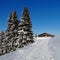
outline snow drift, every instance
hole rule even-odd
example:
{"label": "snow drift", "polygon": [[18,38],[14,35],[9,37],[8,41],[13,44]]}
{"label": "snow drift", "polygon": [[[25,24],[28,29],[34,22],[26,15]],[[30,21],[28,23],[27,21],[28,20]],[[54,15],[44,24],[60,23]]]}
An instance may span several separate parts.
{"label": "snow drift", "polygon": [[8,54],[7,54],[0,56],[0,60],[60,60],[60,56],[59,58],[60,54],[60,37],[58,36],[57,36],[53,38],[49,37],[44,37],[40,38],[38,37],[33,39],[35,39],[35,43],[29,45],[24,47],[24,48],[17,49],[17,50]]}

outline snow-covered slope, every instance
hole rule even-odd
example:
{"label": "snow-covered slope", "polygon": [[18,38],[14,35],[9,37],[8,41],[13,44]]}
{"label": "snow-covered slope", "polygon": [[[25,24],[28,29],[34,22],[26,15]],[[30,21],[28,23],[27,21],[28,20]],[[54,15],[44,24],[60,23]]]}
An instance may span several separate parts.
{"label": "snow-covered slope", "polygon": [[52,38],[50,37],[46,37],[38,38],[39,37],[35,38],[35,43],[29,45],[24,47],[24,48],[17,49],[17,50],[8,54],[6,54],[2,56],[0,56],[0,60],[60,60],[60,56],[59,58],[60,54],[60,43],[59,45],[60,41],[59,39],[60,39],[59,37]]}
{"label": "snow-covered slope", "polygon": [[56,37],[50,40],[49,43],[49,49],[51,50],[54,60],[60,60],[60,35],[56,35]]}

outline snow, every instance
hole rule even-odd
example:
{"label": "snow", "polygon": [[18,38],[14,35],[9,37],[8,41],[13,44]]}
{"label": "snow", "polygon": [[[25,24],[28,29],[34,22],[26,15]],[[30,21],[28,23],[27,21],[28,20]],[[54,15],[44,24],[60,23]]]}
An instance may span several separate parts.
{"label": "snow", "polygon": [[52,41],[49,41],[50,48],[53,54],[54,60],[60,60],[60,35],[55,35],[57,36],[53,39],[50,40]]}
{"label": "snow", "polygon": [[34,38],[35,42],[35,43],[29,45],[22,48],[18,49],[15,51],[4,55],[0,56],[0,60],[60,60],[60,39],[59,35],[53,38],[49,37],[40,37]]}

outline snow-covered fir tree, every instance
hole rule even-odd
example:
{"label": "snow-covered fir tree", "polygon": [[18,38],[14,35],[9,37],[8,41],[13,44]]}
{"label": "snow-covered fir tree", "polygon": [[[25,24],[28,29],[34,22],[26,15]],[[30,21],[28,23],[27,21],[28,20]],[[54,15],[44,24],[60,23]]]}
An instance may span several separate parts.
{"label": "snow-covered fir tree", "polygon": [[[6,30],[7,35],[8,35],[10,36],[6,36],[10,38],[8,38],[10,46],[9,50],[13,51],[14,50],[18,47],[17,46],[18,42],[17,44],[17,39],[18,31],[17,33],[18,26],[18,22],[19,24],[17,17],[16,11],[15,11],[11,13],[8,19],[8,23],[7,32]],[[11,35],[9,35],[9,34],[10,34]]]}
{"label": "snow-covered fir tree", "polygon": [[0,34],[0,55],[5,54],[6,50],[6,42],[5,37],[5,33],[2,31]]}
{"label": "snow-covered fir tree", "polygon": [[7,31],[12,31],[17,30],[18,26],[18,21],[16,11],[13,11],[8,18],[8,22]]}
{"label": "snow-covered fir tree", "polygon": [[[22,15],[20,23],[18,25],[18,31],[20,38],[21,40],[22,38],[22,44],[24,45],[29,43],[33,43],[34,42],[33,37],[32,26],[29,14],[28,9],[25,7],[22,13]],[[21,36],[22,36],[22,37],[21,38]]]}

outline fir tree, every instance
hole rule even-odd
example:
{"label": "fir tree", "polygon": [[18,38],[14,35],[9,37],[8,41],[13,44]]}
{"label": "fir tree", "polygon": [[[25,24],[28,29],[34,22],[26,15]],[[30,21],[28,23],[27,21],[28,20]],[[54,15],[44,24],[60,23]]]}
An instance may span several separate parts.
{"label": "fir tree", "polygon": [[8,25],[6,33],[7,40],[9,40],[8,43],[9,46],[7,46],[9,51],[14,51],[17,47],[17,43],[18,45],[17,40],[18,31],[17,33],[18,26],[18,22],[19,24],[17,17],[16,11],[15,11],[11,13],[8,20]]}
{"label": "fir tree", "polygon": [[[33,38],[32,25],[30,19],[29,13],[27,8],[24,8],[22,15],[21,21],[20,22],[18,26],[18,32],[22,33],[23,37],[22,36],[22,41],[24,45],[29,43],[33,43],[34,42]],[[20,33],[19,36],[21,35]]]}
{"label": "fir tree", "polygon": [[5,33],[2,31],[0,34],[0,55],[3,54],[7,53],[6,52],[6,42],[5,37]]}
{"label": "fir tree", "polygon": [[13,31],[17,29],[18,27],[18,21],[16,11],[15,11],[11,13],[8,19],[8,25],[7,30],[9,31]]}

